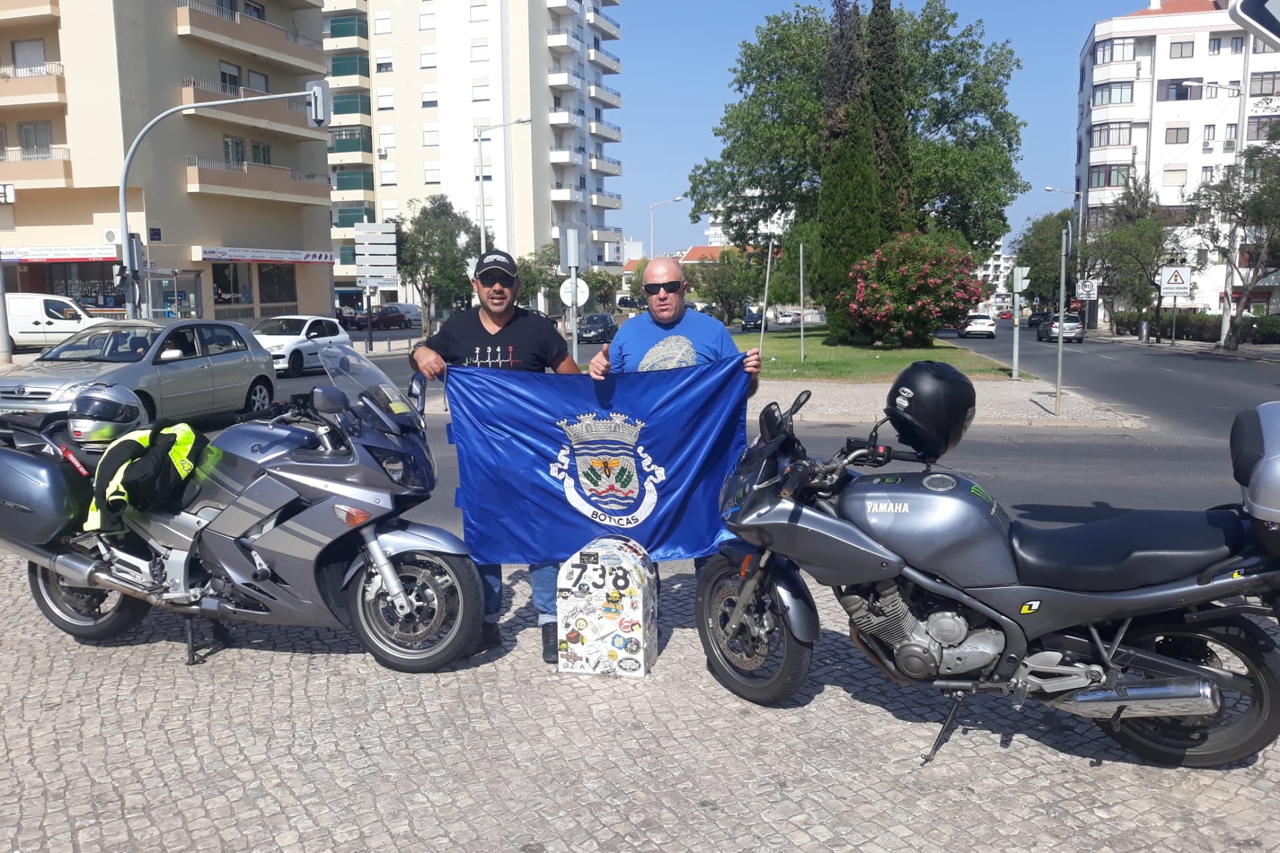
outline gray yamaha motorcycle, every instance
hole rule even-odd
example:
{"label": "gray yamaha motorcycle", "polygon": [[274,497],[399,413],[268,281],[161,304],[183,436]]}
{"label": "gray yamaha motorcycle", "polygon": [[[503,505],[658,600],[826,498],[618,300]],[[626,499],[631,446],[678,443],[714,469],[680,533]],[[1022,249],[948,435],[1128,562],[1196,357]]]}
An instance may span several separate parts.
{"label": "gray yamaha motorcycle", "polygon": [[[941,691],[954,701],[926,762],[935,757],[965,695],[980,692],[1004,694],[1019,709],[1028,698],[1095,721],[1112,739],[1143,757],[1166,764],[1205,767],[1235,762],[1268,747],[1280,733],[1280,653],[1267,629],[1280,612],[1280,402],[1239,414],[1230,436],[1234,475],[1243,490],[1244,503],[1200,512],[1134,510],[1112,519],[1062,529],[1038,530],[1015,523],[979,485],[955,474],[932,470],[929,465],[955,446],[972,418],[974,395],[967,378],[948,366],[923,361],[905,370],[892,387],[885,418],[866,440],[851,438],[831,460],[811,458],[794,434],[792,419],[810,396],[804,391],[785,414],[775,402],[760,415],[760,435],[722,488],[722,517],[735,536],[699,574],[695,619],[711,672],[732,692],[755,703],[778,703],[791,697],[806,680],[820,621],[802,571],[830,589],[849,618],[849,637],[877,668],[895,682]],[[879,444],[876,430],[888,421],[910,452]],[[924,464],[923,473],[875,473],[893,460]]]}
{"label": "gray yamaha motorcycle", "polygon": [[15,446],[0,451],[0,544],[28,559],[30,587],[39,609],[57,628],[84,640],[105,640],[131,630],[153,606],[187,616],[188,664],[197,662],[193,617],[212,618],[216,638],[230,641],[221,621],[352,629],[364,649],[389,669],[416,673],[436,670],[470,651],[478,640],[482,615],[482,585],[466,544],[445,530],[402,520],[402,513],[428,499],[435,484],[435,466],[422,416],[379,369],[348,345],[324,347],[319,355],[332,384],[244,417],[266,420],[231,426],[210,443],[189,480],[179,513],[125,510],[123,533],[81,533],[92,494],[90,471],[94,462],[65,437],[65,420],[31,424],[10,420]]}

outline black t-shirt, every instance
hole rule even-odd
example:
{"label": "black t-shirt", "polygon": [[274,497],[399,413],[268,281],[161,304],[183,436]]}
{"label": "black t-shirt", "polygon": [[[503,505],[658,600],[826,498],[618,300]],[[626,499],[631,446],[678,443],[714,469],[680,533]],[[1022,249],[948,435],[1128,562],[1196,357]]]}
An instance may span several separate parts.
{"label": "black t-shirt", "polygon": [[542,372],[559,364],[567,353],[567,343],[550,321],[517,307],[511,320],[493,335],[481,323],[479,307],[474,307],[448,319],[436,334],[426,340],[426,345],[436,352],[448,365],[488,367],[535,372]]}

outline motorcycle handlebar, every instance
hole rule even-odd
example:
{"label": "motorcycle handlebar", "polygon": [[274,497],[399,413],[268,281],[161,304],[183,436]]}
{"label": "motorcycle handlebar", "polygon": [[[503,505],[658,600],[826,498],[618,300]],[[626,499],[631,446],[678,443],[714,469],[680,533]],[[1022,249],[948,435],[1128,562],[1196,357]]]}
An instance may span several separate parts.
{"label": "motorcycle handlebar", "polygon": [[273,403],[266,409],[261,411],[249,412],[238,415],[234,419],[234,423],[241,424],[248,422],[260,420],[270,420],[283,415],[291,411],[291,405],[278,401]]}

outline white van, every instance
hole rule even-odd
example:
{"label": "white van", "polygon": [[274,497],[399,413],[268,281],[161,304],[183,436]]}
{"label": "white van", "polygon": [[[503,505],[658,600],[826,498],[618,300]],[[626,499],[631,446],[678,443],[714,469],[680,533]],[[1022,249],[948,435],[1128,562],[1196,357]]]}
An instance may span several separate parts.
{"label": "white van", "polygon": [[39,293],[5,293],[5,299],[10,337],[15,347],[45,347],[57,344],[81,329],[104,321],[90,318],[83,308],[66,297]]}
{"label": "white van", "polygon": [[408,327],[416,327],[420,328],[422,325],[422,315],[420,306],[413,303],[393,302],[382,304],[393,306],[399,309],[405,316]]}

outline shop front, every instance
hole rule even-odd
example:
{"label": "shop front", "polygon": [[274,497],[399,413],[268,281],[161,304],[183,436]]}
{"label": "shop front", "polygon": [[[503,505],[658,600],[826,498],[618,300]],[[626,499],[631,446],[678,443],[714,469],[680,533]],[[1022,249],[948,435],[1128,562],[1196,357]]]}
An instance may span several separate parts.
{"label": "shop front", "polygon": [[6,292],[24,292],[45,293],[67,297],[77,302],[92,316],[108,318],[125,316],[125,295],[113,276],[113,266],[119,263],[117,245],[104,244],[88,246],[0,247],[0,272]]}
{"label": "shop front", "polygon": [[328,315],[330,272],[335,259],[332,251],[304,251],[225,247],[196,246],[192,248],[192,260],[206,265],[208,286],[200,290],[201,303],[208,306],[204,316],[246,322],[267,317],[300,313],[320,313]]}

